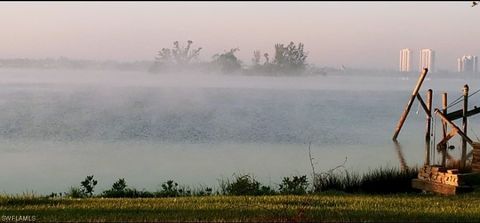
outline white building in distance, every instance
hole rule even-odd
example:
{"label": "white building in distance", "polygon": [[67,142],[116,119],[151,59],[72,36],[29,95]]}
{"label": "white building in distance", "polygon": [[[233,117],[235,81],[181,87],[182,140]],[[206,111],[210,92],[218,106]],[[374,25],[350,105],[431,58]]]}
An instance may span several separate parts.
{"label": "white building in distance", "polygon": [[427,69],[431,72],[435,71],[435,53],[433,50],[429,49],[422,49],[420,52],[420,66],[419,68],[421,72],[424,68],[429,68]]}
{"label": "white building in distance", "polygon": [[465,55],[462,57],[457,59],[457,71],[460,72],[478,72],[478,58],[477,56]]}
{"label": "white building in distance", "polygon": [[410,72],[411,70],[411,62],[410,57],[411,59],[411,53],[410,49],[406,48],[401,50],[400,51],[400,62],[399,71],[402,72]]}

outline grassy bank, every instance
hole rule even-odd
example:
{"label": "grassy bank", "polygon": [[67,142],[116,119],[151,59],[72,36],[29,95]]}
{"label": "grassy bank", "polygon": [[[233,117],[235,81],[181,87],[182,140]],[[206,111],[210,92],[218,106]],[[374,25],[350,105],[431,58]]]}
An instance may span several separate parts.
{"label": "grassy bank", "polygon": [[37,220],[42,222],[55,221],[92,221],[96,222],[127,221],[257,221],[380,221],[412,221],[443,222],[447,221],[480,222],[480,192],[476,192],[462,195],[449,197],[433,195],[417,194],[373,195],[359,194],[325,193],[314,195],[236,196],[215,196],[193,197],[159,198],[91,198],[82,199],[11,196],[0,197],[0,215],[6,216],[18,215],[16,216],[34,215]]}

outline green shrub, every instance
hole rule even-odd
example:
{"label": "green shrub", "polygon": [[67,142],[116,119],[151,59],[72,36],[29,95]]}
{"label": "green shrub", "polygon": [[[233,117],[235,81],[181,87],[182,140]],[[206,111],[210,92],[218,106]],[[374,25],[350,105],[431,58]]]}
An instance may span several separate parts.
{"label": "green shrub", "polygon": [[113,184],[111,189],[104,191],[102,194],[103,197],[116,198],[124,197],[131,198],[137,198],[154,197],[154,194],[150,192],[146,191],[139,191],[136,189],[128,188],[126,182],[124,178],[120,178],[122,179],[118,179],[118,181]]}
{"label": "green shrub", "polygon": [[68,197],[75,198],[81,198],[86,197],[86,194],[78,187],[76,187],[72,186],[66,194]]}
{"label": "green shrub", "polygon": [[306,194],[308,185],[307,177],[308,176],[305,175],[301,176],[293,176],[291,180],[290,177],[284,177],[281,184],[279,186],[279,192],[282,194],[293,194],[297,195]]}
{"label": "green shrub", "polygon": [[249,175],[244,175],[240,176],[237,176],[234,182],[230,183],[228,181],[225,190],[226,190],[226,194],[231,195],[270,195],[275,194],[275,191],[273,190],[268,186],[263,186],[251,176]]}
{"label": "green shrub", "polygon": [[212,195],[213,191],[214,190],[210,187],[202,187],[192,190],[192,195],[195,196],[208,196]]}
{"label": "green shrub", "polygon": [[187,196],[191,196],[191,191],[188,187],[182,186],[178,186],[180,185],[172,180],[168,180],[168,181],[164,183],[161,185],[162,189],[161,190],[156,192],[155,195],[155,196],[160,197],[172,197]]}
{"label": "green shrub", "polygon": [[262,185],[256,194],[253,195],[273,195],[277,194],[277,192],[269,186],[266,186]]}
{"label": "green shrub", "polygon": [[125,195],[127,187],[126,180],[125,182],[124,178],[120,178],[122,179],[118,179],[118,181],[113,184],[111,189],[107,190],[102,193],[102,196],[109,197],[125,197]]}

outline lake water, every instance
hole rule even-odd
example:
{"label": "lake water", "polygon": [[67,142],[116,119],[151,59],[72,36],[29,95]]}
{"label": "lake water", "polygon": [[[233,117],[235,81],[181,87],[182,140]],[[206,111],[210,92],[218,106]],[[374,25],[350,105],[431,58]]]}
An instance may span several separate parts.
{"label": "lake water", "polygon": [[[156,190],[163,181],[171,179],[190,186],[206,185],[216,187],[220,178],[230,177],[235,173],[250,173],[263,183],[275,186],[285,176],[312,173],[307,149],[310,141],[316,171],[325,171],[345,162],[347,169],[360,172],[381,166],[399,166],[398,156],[391,139],[394,129],[419,75],[400,76],[386,73],[382,76],[337,75],[290,78],[286,77],[222,76],[194,74],[158,75],[136,72],[69,71],[0,69],[0,191],[6,193],[19,193],[30,191],[41,193],[67,191],[70,186],[77,185],[88,175],[93,174],[99,181],[96,192],[106,189],[119,178],[125,178],[128,185],[140,189]],[[425,116],[415,103],[399,137],[407,164],[411,166],[422,164],[423,158]],[[464,84],[468,83],[472,92],[480,88],[479,79],[462,77],[442,78],[432,74],[421,89],[422,96],[428,88],[434,88],[434,107],[439,107],[441,100],[440,92],[448,91],[450,102],[460,96]],[[475,139],[478,130],[479,117],[470,118],[470,136]],[[480,94],[470,98],[471,107],[480,104]],[[460,109],[461,103],[451,109]],[[441,141],[438,133],[435,141]]]}

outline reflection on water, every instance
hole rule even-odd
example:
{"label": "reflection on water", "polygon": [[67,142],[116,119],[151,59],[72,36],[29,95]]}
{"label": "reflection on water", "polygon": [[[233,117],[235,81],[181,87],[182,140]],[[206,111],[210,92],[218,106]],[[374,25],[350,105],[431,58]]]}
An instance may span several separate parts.
{"label": "reflection on water", "polygon": [[398,157],[398,159],[400,163],[400,168],[401,170],[405,170],[409,168],[406,162],[405,158],[403,154],[403,149],[401,145],[398,141],[393,141],[394,147]]}
{"label": "reflection on water", "polygon": [[[337,76],[294,78],[212,76],[161,76],[136,73],[107,74],[103,73],[85,74],[79,72],[39,71],[0,71],[2,77],[0,92],[0,165],[1,191],[17,194],[31,189],[41,193],[66,191],[69,186],[76,185],[87,175],[94,174],[99,181],[98,191],[105,189],[120,177],[124,177],[131,186],[153,190],[169,178],[190,185],[216,185],[219,177],[229,177],[234,173],[252,173],[262,182],[274,185],[281,181],[281,177],[293,174],[311,174],[311,169],[308,154],[308,142],[312,141],[312,154],[320,171],[335,167],[348,157],[346,167],[351,170],[363,171],[385,165],[405,167],[423,163],[423,138],[424,114],[410,114],[399,137],[402,146],[394,144],[391,139],[395,125],[417,77],[405,80],[395,77],[355,77]],[[459,96],[465,80],[453,79],[432,79],[426,82],[422,92],[431,87],[440,91],[448,90],[452,99]],[[469,121],[474,129],[479,119],[474,117]],[[434,108],[441,102],[434,91]],[[476,89],[478,81],[469,82],[471,89]],[[471,98],[470,104],[479,104],[479,99]]]}

